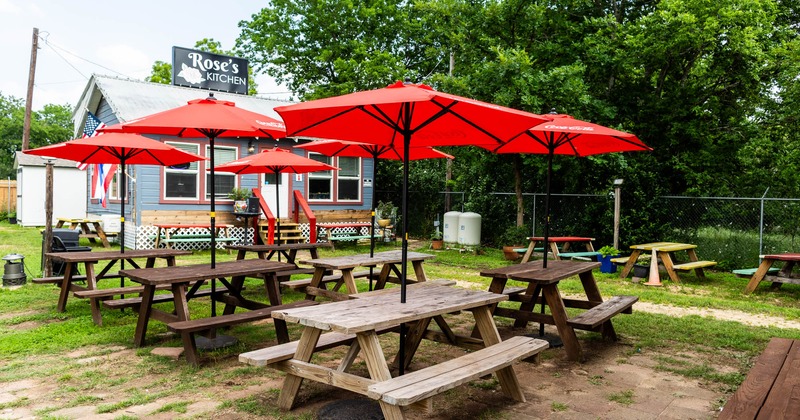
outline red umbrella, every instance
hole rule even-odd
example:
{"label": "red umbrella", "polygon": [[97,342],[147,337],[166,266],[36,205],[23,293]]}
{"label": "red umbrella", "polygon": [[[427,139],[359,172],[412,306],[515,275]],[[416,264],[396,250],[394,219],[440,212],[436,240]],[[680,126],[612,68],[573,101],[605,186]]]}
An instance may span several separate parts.
{"label": "red umbrella", "polygon": [[[130,132],[144,134],[153,134],[192,138],[207,137],[212,151],[210,159],[212,181],[209,189],[211,197],[210,216],[211,232],[215,231],[215,196],[214,139],[218,137],[266,137],[272,139],[286,137],[283,123],[270,117],[236,107],[234,102],[218,100],[210,93],[208,98],[189,101],[186,105],[101,129],[104,132]],[[211,268],[215,267],[216,242],[213,234],[211,240]]]}
{"label": "red umbrella", "polygon": [[[66,159],[91,164],[120,164],[121,170],[124,177],[126,164],[139,164],[169,166],[177,165],[202,160],[206,158],[182,150],[158,141],[135,134],[117,133],[108,133],[100,136],[82,138],[25,151],[26,154]],[[125,245],[124,212],[127,182],[122,181],[121,188],[120,220],[122,227],[120,233],[121,253],[124,253]]]}
{"label": "red umbrella", "polygon": [[[320,153],[329,156],[337,156],[373,158],[373,172],[377,178],[378,168],[378,159],[403,160],[403,153],[392,145],[381,145],[335,140],[318,140],[293,147]],[[444,158],[453,159],[453,156],[430,147],[416,147],[410,149],[409,160],[416,160],[432,158]],[[377,195],[373,193],[372,198],[370,233],[370,258],[374,255],[374,237],[375,215]],[[369,289],[372,290],[372,276],[370,272]],[[378,187],[373,182],[373,191]]]}
{"label": "red umbrella", "polygon": [[[336,170],[340,169],[321,162],[303,157],[295,154],[288,150],[275,147],[255,154],[217,166],[216,170],[238,174],[249,174],[270,172],[276,174],[276,179],[282,173],[304,173],[320,171]],[[280,243],[280,221],[279,191],[276,187],[276,215],[278,220],[277,229],[277,233],[278,243]]]}
{"label": "red umbrella", "polygon": [[502,145],[491,149],[497,153],[531,153],[548,155],[548,168],[546,184],[545,210],[544,248],[543,267],[547,268],[547,253],[549,236],[550,216],[549,202],[550,196],[550,180],[552,176],[552,165],[553,155],[571,155],[581,157],[598,154],[631,151],[651,151],[652,149],[639,140],[635,135],[588,122],[575,119],[572,116],[552,113],[544,116],[550,120],[537,125]]}
{"label": "red umbrella", "polygon": [[[402,227],[401,276],[401,303],[406,301],[407,230],[408,224],[407,210],[409,150],[411,146],[475,145],[498,146],[522,132],[546,120],[537,115],[466,98],[439,92],[426,85],[416,85],[399,81],[385,88],[317,100],[276,108],[287,126],[289,135],[355,141],[359,142],[402,146],[403,154]],[[401,326],[401,339],[399,360],[403,360],[404,326]]]}

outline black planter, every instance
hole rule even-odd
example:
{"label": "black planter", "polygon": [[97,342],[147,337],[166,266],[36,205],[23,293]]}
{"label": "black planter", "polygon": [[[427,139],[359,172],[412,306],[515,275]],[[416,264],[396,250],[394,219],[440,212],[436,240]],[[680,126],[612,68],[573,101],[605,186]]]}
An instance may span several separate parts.
{"label": "black planter", "polygon": [[15,217],[9,217],[8,220],[10,224],[17,224],[17,218]]}
{"label": "black planter", "polygon": [[643,278],[648,277],[649,273],[649,267],[644,265],[635,264],[633,267],[633,276],[636,277]]}

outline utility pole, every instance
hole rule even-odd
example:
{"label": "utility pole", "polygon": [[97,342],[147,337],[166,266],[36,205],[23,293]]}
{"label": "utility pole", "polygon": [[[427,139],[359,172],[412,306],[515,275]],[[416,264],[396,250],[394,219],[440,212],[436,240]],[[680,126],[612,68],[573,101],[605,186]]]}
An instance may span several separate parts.
{"label": "utility pole", "polygon": [[[445,196],[445,206],[444,211],[448,213],[451,209],[451,198],[450,191],[451,193],[450,182],[452,179],[452,159],[448,158],[446,161],[446,173]],[[453,51],[451,50],[449,60],[449,76],[452,77],[455,63],[455,56]]]}
{"label": "utility pole", "polygon": [[31,118],[33,94],[38,45],[38,28],[33,27],[31,55],[29,71],[29,77],[28,81],[25,112],[24,119],[22,143],[22,150],[29,150],[30,132]]}
{"label": "utility pole", "polygon": [[[47,159],[45,164],[46,172],[45,218],[44,245],[45,255],[52,251],[53,231],[52,232],[53,200],[53,175],[54,159]],[[42,277],[50,277],[52,274],[52,263],[49,257],[45,256],[44,259],[44,269]]]}

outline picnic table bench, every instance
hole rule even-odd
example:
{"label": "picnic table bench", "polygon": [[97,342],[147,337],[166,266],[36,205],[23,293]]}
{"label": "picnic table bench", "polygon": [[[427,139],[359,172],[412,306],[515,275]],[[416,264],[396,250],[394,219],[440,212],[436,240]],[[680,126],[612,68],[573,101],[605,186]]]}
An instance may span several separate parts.
{"label": "picnic table bench", "polygon": [[[655,242],[653,243],[639,244],[630,246],[632,251],[626,262],[620,274],[620,278],[625,278],[631,271],[639,256],[645,251],[650,251],[655,255],[651,256],[660,260],[672,281],[676,283],[680,283],[680,278],[676,271],[689,271],[694,270],[696,276],[701,279],[705,279],[703,268],[716,266],[718,262],[699,260],[696,251],[697,245],[693,244],[666,242]],[[689,261],[684,263],[675,263],[673,259],[673,254],[678,251],[686,251]],[[657,282],[648,282],[643,284],[654,286],[661,286],[660,280]],[[652,272],[654,265],[651,268],[650,276],[658,278],[659,274],[656,272]]]}
{"label": "picnic table bench", "polygon": [[[266,365],[287,372],[282,391],[278,399],[278,406],[285,410],[291,409],[304,379],[315,380],[367,396],[378,401],[385,417],[389,419],[404,419],[402,407],[421,402],[431,403],[429,398],[487,374],[495,373],[505,394],[522,403],[525,399],[512,365],[547,348],[546,341],[525,337],[516,337],[502,342],[488,306],[507,299],[507,296],[434,284],[419,283],[408,286],[408,303],[400,303],[399,289],[395,288],[359,294],[357,298],[318,306],[274,311],[273,318],[304,325],[300,341],[240,355],[240,361],[258,365]],[[380,332],[414,321],[406,343],[407,354],[414,354],[432,319],[461,310],[472,310],[484,348],[442,363],[426,367],[405,375],[392,378],[378,336]],[[332,368],[312,362],[312,355],[317,351],[347,342],[353,343],[338,368]],[[346,372],[359,351],[367,364],[369,377],[365,378]]]}
{"label": "picnic table bench", "polygon": [[[544,242],[544,237],[533,236],[528,238],[529,242],[529,247],[523,250],[524,254],[521,263],[529,262],[535,251],[552,253],[554,260],[568,259],[575,257],[582,258],[595,257],[600,254],[595,251],[591,242],[596,239],[588,237],[568,236],[558,236],[548,237],[548,243],[549,249],[539,248],[536,245]],[[572,251],[571,245],[580,244],[584,246],[585,252]]]}
{"label": "picnic table bench", "polygon": [[[251,259],[217,263],[213,269],[208,264],[126,270],[121,274],[144,286],[144,291],[136,304],[139,308],[139,315],[133,343],[138,347],[144,346],[148,322],[151,318],[164,322],[170,330],[178,332],[181,336],[187,362],[194,366],[199,364],[195,334],[203,332],[212,337],[215,333],[216,329],[271,317],[274,309],[314,305],[317,302],[303,301],[283,305],[281,300],[276,273],[294,267],[287,263],[258,259]],[[223,315],[206,318],[191,319],[189,311],[188,300],[196,297],[200,286],[207,281],[214,279],[220,281],[224,287],[211,293],[212,300],[219,301],[226,304]],[[245,277],[263,277],[270,304],[245,299],[241,294]],[[278,341],[282,343],[289,341],[288,331],[284,322],[277,319],[274,324]],[[174,310],[170,312],[153,307],[153,303],[158,303],[159,299],[174,301]],[[171,294],[155,295],[157,286],[170,286]],[[248,308],[251,312],[235,313],[236,307]]]}
{"label": "picnic table bench", "polygon": [[[800,262],[800,253],[785,253],[781,254],[760,255],[762,260],[758,268],[752,276],[745,289],[746,294],[752,293],[762,281],[772,282],[771,287],[775,289],[779,288],[783,283],[800,284],[800,275],[797,274],[794,269],[800,266],[796,263]],[[774,272],[772,265],[783,261],[783,267],[779,269],[776,274],[770,274],[770,271]]]}
{"label": "picnic table bench", "polygon": [[81,232],[79,238],[88,238],[90,242],[95,243],[96,239],[99,239],[105,248],[110,248],[111,246],[108,240],[107,235],[103,229],[101,224],[101,220],[96,219],[58,218],[55,228],[61,228],[69,224],[69,229],[73,230],[80,226]]}
{"label": "picnic table bench", "polygon": [[232,243],[238,240],[230,236],[229,231],[232,225],[224,224],[215,224],[215,229],[212,233],[210,224],[206,223],[183,224],[179,223],[157,223],[153,225],[157,228],[157,234],[150,237],[155,240],[154,248],[158,249],[162,244],[167,248],[172,248],[173,244],[182,243],[211,243],[212,235],[216,243]]}
{"label": "picnic table bench", "polygon": [[797,367],[800,362],[800,340],[794,340],[776,337],[771,339],[763,353],[759,357],[741,385],[723,408],[718,418],[722,420],[733,419],[737,420],[762,418],[767,419],[777,419],[796,418],[800,412],[800,387],[797,376]]}

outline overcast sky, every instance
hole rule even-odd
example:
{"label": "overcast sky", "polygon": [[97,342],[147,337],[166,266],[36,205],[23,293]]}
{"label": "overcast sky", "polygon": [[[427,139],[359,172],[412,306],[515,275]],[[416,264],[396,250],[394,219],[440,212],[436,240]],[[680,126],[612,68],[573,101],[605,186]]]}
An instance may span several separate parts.
{"label": "overcast sky", "polygon": [[[232,49],[239,33],[238,22],[248,19],[265,5],[266,1],[244,0],[215,1],[207,0],[138,0],[132,1],[104,0],[0,0],[0,52],[3,58],[0,68],[0,94],[25,99],[29,70],[33,27],[38,28],[40,36],[35,78],[33,109],[38,111],[46,104],[76,104],[91,74],[97,74],[142,79],[150,74],[152,64],[157,60],[171,63],[172,46],[193,48],[197,40],[212,38],[221,43],[223,49]],[[288,98],[287,89],[276,85],[269,77],[256,75],[259,92],[275,98]]]}

